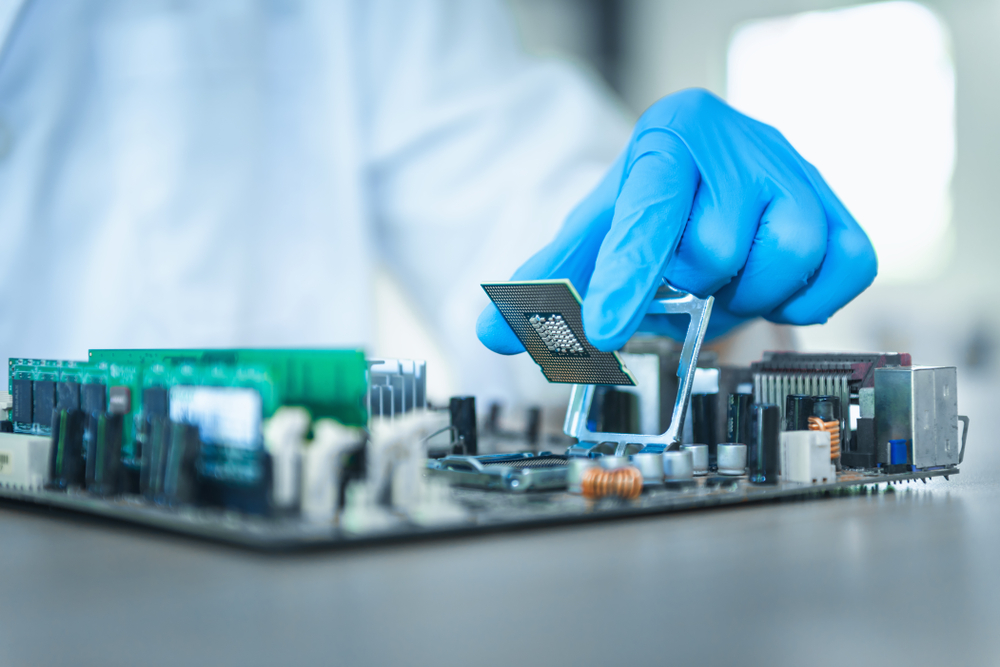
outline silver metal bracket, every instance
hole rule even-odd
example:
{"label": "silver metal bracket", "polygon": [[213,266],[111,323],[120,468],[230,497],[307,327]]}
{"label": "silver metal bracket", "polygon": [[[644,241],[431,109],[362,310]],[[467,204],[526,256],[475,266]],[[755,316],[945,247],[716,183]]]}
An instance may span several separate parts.
{"label": "silver metal bracket", "polygon": [[664,281],[647,310],[647,314],[661,315],[672,314],[689,314],[690,321],[682,348],[677,374],[680,381],[669,427],[662,435],[649,435],[606,433],[597,433],[589,430],[587,422],[597,385],[573,385],[563,431],[583,443],[612,443],[616,445],[615,454],[619,456],[637,449],[654,452],[679,448],[684,419],[686,414],[699,354],[714,301],[712,296],[702,299],[675,289]]}

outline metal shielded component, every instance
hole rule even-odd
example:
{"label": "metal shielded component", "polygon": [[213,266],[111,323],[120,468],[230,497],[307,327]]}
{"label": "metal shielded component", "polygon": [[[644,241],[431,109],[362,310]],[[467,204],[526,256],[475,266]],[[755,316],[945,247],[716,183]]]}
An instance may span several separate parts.
{"label": "metal shielded component", "polygon": [[[530,491],[565,489],[569,483],[570,460],[565,456],[542,452],[537,455],[531,453],[501,454],[474,456],[449,456],[439,459],[427,460],[426,465],[429,473],[457,486],[499,490],[520,493]],[[578,459],[586,463],[574,463],[573,468],[574,475],[573,486],[578,489],[584,471],[592,467],[596,467],[597,463],[590,459]]]}
{"label": "metal shielded component", "polygon": [[662,452],[666,450],[679,448],[686,414],[693,386],[698,357],[715,297],[700,298],[674,289],[664,281],[647,310],[648,315],[688,315],[690,320],[680,356],[677,372],[679,383],[669,426],[663,434],[654,435],[593,432],[588,423],[588,417],[597,388],[592,384],[576,384],[572,391],[564,425],[564,433],[583,442],[611,442],[617,444],[616,455],[624,455],[630,445],[640,445],[648,452]]}
{"label": "metal shielded component", "polygon": [[582,298],[568,279],[491,283],[482,283],[483,288],[534,361],[538,364],[548,381],[559,383],[617,385],[635,386],[635,379],[625,366],[617,352],[602,352],[592,345],[585,336],[582,320]]}
{"label": "metal shielded component", "polygon": [[907,439],[909,450],[906,463],[919,469],[953,465],[960,463],[960,446],[958,434],[957,371],[955,367],[908,366],[891,368],[876,368],[875,373],[875,428],[877,440],[877,456],[880,463],[892,465],[890,441]]}

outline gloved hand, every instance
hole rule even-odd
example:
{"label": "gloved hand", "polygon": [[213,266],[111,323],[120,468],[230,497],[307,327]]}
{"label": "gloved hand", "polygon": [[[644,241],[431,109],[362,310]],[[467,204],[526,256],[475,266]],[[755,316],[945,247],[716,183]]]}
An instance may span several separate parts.
{"label": "gloved hand", "polygon": [[[568,277],[584,298],[583,319],[586,337],[601,351],[619,350],[638,329],[684,338],[688,316],[644,315],[663,277],[675,288],[716,299],[706,337],[715,337],[759,315],[773,322],[800,325],[822,323],[871,284],[877,272],[877,258],[869,239],[813,166],[806,162],[777,130],[742,115],[705,90],[692,89],[659,100],[638,121],[629,144],[600,184],[569,216],[556,238],[514,273],[513,281]],[[476,333],[485,345],[498,353],[515,354],[524,349],[492,303],[479,317]]]}

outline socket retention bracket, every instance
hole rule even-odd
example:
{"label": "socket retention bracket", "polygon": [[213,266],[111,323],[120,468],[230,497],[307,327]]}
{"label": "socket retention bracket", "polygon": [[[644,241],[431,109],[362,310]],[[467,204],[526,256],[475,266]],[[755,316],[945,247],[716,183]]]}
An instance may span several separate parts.
{"label": "socket retention bracket", "polygon": [[[584,443],[615,445],[615,455],[620,456],[640,451],[656,453],[679,448],[684,420],[690,398],[698,358],[714,302],[714,297],[700,298],[672,287],[664,280],[646,312],[653,315],[686,314],[691,316],[681,352],[678,370],[679,386],[668,429],[661,435],[650,435],[591,432],[588,427],[588,418],[595,394],[596,384],[575,384],[572,389],[564,425],[564,433]],[[589,447],[574,445],[570,453],[575,449],[581,452]]]}

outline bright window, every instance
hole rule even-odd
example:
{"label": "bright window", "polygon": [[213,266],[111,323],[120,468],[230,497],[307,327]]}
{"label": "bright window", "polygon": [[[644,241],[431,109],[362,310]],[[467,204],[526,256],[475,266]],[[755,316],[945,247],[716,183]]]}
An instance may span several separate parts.
{"label": "bright window", "polygon": [[946,266],[952,246],[950,188],[955,156],[954,73],[946,28],[933,12],[914,2],[883,2],[830,11],[812,12],[751,22],[736,30],[728,51],[728,100],[739,110],[779,129],[806,159],[814,164],[872,239],[880,258],[880,282],[911,282],[932,278]]}

